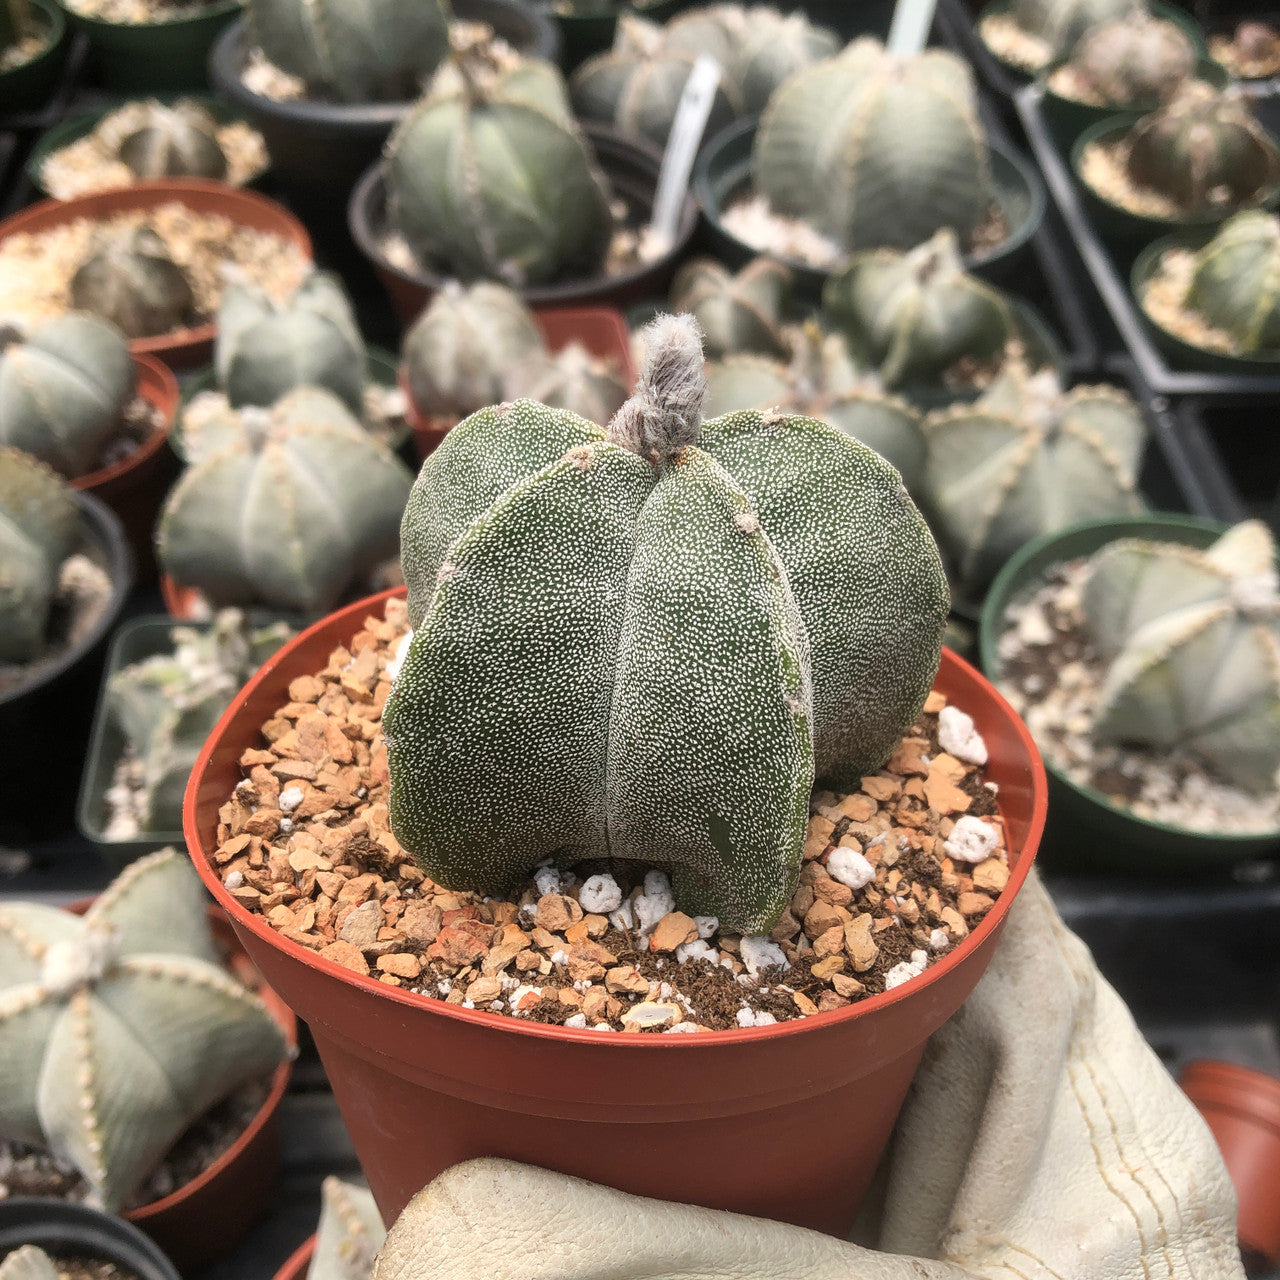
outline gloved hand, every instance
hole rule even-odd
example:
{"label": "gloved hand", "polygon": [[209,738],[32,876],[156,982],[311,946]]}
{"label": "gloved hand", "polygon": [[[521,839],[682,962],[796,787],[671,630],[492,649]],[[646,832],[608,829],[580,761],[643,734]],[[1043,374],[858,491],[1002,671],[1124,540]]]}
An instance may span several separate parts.
{"label": "gloved hand", "polygon": [[961,1010],[930,1040],[881,1171],[883,1202],[868,1208],[858,1235],[876,1244],[874,1250],[789,1225],[631,1196],[559,1174],[493,1158],[470,1161],[447,1171],[414,1198],[390,1232],[373,1280],[864,1280],[1243,1280],[1235,1240],[1236,1197],[1206,1125],[1144,1042],[1122,1001],[1100,975],[1085,946],[1066,929],[1034,873],[1013,906],[989,970]]}

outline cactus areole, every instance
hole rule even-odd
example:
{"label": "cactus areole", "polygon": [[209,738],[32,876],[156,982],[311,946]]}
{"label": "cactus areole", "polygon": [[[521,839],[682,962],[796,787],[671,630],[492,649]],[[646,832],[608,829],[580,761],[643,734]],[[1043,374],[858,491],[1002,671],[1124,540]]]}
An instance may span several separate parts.
{"label": "cactus areole", "polygon": [[770,928],[791,896],[799,872],[809,797],[815,777],[842,786],[879,767],[920,710],[936,672],[949,595],[936,546],[894,468],[837,429],[804,417],[743,411],[703,423],[702,354],[696,324],[687,317],[659,317],[647,335],[647,359],[637,390],[606,429],[525,400],[481,411],[460,424],[424,465],[406,508],[401,544],[414,635],[384,712],[394,833],[432,879],[450,887],[507,892],[544,860],[625,859],[669,869],[680,908],[751,933]]}

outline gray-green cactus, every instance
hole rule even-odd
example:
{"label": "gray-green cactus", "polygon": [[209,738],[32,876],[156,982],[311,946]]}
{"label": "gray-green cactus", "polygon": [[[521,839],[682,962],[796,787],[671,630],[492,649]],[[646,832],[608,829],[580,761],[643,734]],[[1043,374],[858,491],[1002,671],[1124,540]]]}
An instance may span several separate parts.
{"label": "gray-green cactus", "polygon": [[1218,91],[1201,82],[1192,81],[1168,104],[1137,122],[1125,137],[1126,168],[1131,182],[1163,195],[1186,215],[1213,210],[1231,211],[1258,202],[1280,179],[1280,152],[1258,122],[1246,99],[1234,89]]}
{"label": "gray-green cactus", "polygon": [[890,247],[912,248],[946,226],[955,230],[963,244],[987,214],[992,200],[987,142],[977,113],[976,93],[969,67],[952,53],[931,49],[902,62],[876,41],[865,37],[852,43],[838,57],[819,62],[794,74],[776,91],[764,113],[753,144],[752,169],[756,184],[776,212],[803,218],[850,250]]}
{"label": "gray-green cactus", "polygon": [[505,398],[535,400],[549,408],[566,410],[599,425],[606,425],[627,398],[629,389],[623,381],[615,359],[595,357],[579,343],[573,342],[556,352],[537,355],[513,367],[505,388]]}
{"label": "gray-green cactus", "polygon": [[1200,758],[1226,780],[1250,789],[1273,789],[1280,764],[1280,600],[1272,536],[1259,520],[1236,525],[1204,552],[1182,545],[1127,539],[1110,544],[1093,557],[1081,598],[1086,627],[1108,669],[1091,730],[1097,741],[1138,743],[1163,751],[1186,751]]}
{"label": "gray-green cactus", "polygon": [[263,290],[250,284],[230,285],[224,292],[217,317],[218,331],[214,362],[218,382],[233,406],[270,406],[290,390],[303,385],[319,386],[335,394],[354,414],[361,414],[366,373],[366,354],[349,297],[340,279],[331,272],[310,271],[287,299],[277,303]]}
{"label": "gray-green cactus", "polygon": [[393,0],[367,0],[359,5],[346,0],[250,0],[247,6],[250,36],[272,63],[303,81],[310,94],[349,103],[410,100],[416,97],[422,85],[449,51],[448,6],[439,0],[415,0],[410,5]]}
{"label": "gray-green cactus", "polygon": [[16,447],[38,458],[71,479],[95,470],[104,446],[120,428],[123,410],[134,393],[136,370],[123,335],[112,325],[90,314],[70,313],[44,322],[25,339],[5,345],[0,340],[0,445]]}
{"label": "gray-green cactus", "polygon": [[909,491],[917,497],[922,493],[927,451],[920,412],[902,398],[887,394],[873,386],[867,385],[812,403],[807,410],[811,415],[835,426],[875,451],[896,467]]}
{"label": "gray-green cactus", "polygon": [[187,326],[194,318],[194,294],[186,275],[173,260],[162,238],[146,225],[121,233],[99,236],[91,252],[72,277],[69,288],[73,307],[88,311],[114,324],[129,338],[153,336]]}
{"label": "gray-green cactus", "polygon": [[154,180],[172,176],[205,178],[219,180],[226,176],[227,161],[218,137],[219,124],[216,118],[198,103],[183,98],[170,107],[153,100],[145,104],[146,122],[122,139],[117,154],[138,179]]}
{"label": "gray-green cactus", "polygon": [[753,354],[741,353],[728,356],[707,365],[705,372],[707,383],[704,411],[708,418],[718,418],[727,414],[749,409],[796,408],[801,400],[797,379],[791,369],[780,361]]}
{"label": "gray-green cactus", "polygon": [[77,1168],[90,1190],[90,1200],[111,1213],[128,1203],[186,1127],[238,1087],[273,1070],[286,1052],[284,1034],[258,998],[220,965],[209,931],[202,887],[186,856],[170,848],[132,863],[82,916],[35,903],[5,902],[0,913],[0,1138],[45,1147]]}
{"label": "gray-green cactus", "polygon": [[215,417],[184,437],[191,465],[168,496],[157,527],[156,548],[162,567],[181,585],[198,588],[216,605],[258,603],[312,614],[326,611],[350,585],[396,551],[398,524],[413,477],[383,445],[377,443],[332,395],[317,388],[303,387],[287,394],[268,411],[252,407]]}
{"label": "gray-green cactus", "polygon": [[0,662],[23,663],[36,656],[44,641],[61,564],[74,551],[80,536],[80,510],[71,491],[47,466],[25,453],[13,448],[0,448]]}
{"label": "gray-green cactus", "polygon": [[857,363],[870,363],[886,388],[915,383],[936,383],[962,357],[983,362],[999,355],[1019,334],[1008,300],[996,289],[964,271],[953,232],[943,229],[929,241],[906,253],[883,249],[854,255],[843,271],[829,278],[823,293],[823,311],[843,334]]}
{"label": "gray-green cactus", "polygon": [[769,927],[788,900],[799,872],[808,798],[815,775],[845,785],[880,765],[918,712],[936,671],[948,594],[932,538],[892,467],[836,429],[804,417],[745,412],[702,423],[702,355],[692,320],[662,316],[650,332],[639,388],[606,430],[526,400],[477,413],[455,428],[423,466],[406,511],[401,543],[414,637],[385,709],[393,831],[430,877],[441,884],[507,890],[545,857],[567,864],[602,856],[670,866],[681,908],[751,932]]}
{"label": "gray-green cactus", "polygon": [[36,1245],[23,1245],[7,1255],[0,1263],[0,1280],[61,1280],[60,1273],[48,1255]]}
{"label": "gray-green cactus", "polygon": [[1084,101],[1117,106],[1163,102],[1173,97],[1193,74],[1196,66],[1196,52],[1189,38],[1177,24],[1140,13],[1090,29],[1076,45],[1068,62]]}
{"label": "gray-green cactus", "polygon": [[1146,12],[1146,0],[1013,0],[1009,10],[1010,17],[1020,29],[1044,42],[1047,50],[1046,62],[1066,57],[1089,29],[1104,23],[1128,20]]}
{"label": "gray-green cactus", "polygon": [[433,298],[405,336],[402,353],[403,365],[410,394],[419,413],[457,419],[504,398],[504,384],[510,367],[544,352],[546,345],[533,314],[512,290],[492,282],[480,281],[467,289],[451,280]]}
{"label": "gray-green cactus", "polygon": [[709,358],[718,359],[729,354],[752,352],[784,358],[789,350],[782,327],[791,302],[793,279],[791,271],[784,265],[768,258],[755,258],[735,274],[711,259],[694,259],[681,268],[673,283],[669,299],[671,311],[692,313],[702,329],[704,348]]}
{"label": "gray-green cactus", "polygon": [[923,492],[940,540],[950,556],[959,585],[972,599],[980,596],[1005,561],[1026,542],[1079,521],[1135,514],[1143,509],[1135,479],[1147,432],[1140,410],[1127,395],[1108,385],[1081,386],[1063,394],[1051,370],[1031,375],[1015,361],[977,403],[937,411],[925,418],[924,428],[928,449]]}
{"label": "gray-green cactus", "polygon": [[1186,306],[1227,336],[1239,353],[1280,352],[1280,224],[1275,215],[1253,209],[1234,216],[1224,224],[1210,242],[1197,252]]}
{"label": "gray-green cactus", "polygon": [[387,1234],[371,1193],[367,1188],[329,1176],[322,1183],[322,1211],[316,1238],[316,1246],[305,1280],[371,1280],[377,1254]]}

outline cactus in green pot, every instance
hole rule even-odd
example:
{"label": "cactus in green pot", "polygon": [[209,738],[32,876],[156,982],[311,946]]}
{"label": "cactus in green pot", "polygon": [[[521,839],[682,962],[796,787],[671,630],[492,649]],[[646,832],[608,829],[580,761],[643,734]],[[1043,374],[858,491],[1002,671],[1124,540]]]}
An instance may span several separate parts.
{"label": "cactus in green pot", "polygon": [[350,0],[248,0],[247,13],[250,37],[272,63],[303,81],[310,95],[350,103],[412,100],[449,50],[448,6],[440,0],[417,0],[413,3],[400,3],[396,0],[366,0],[358,5]]}
{"label": "cactus in green pot", "polygon": [[69,284],[73,308],[89,312],[111,322],[129,338],[154,336],[190,325],[194,319],[194,293],[184,271],[174,262],[162,238],[149,227],[143,226],[119,233],[99,234],[87,259],[78,267]]}
{"label": "cactus in green pot", "polygon": [[1146,11],[1146,0],[1012,0],[1007,16],[1020,31],[1040,42],[1044,52],[1027,64],[1027,70],[1038,71],[1047,63],[1068,56],[1085,33],[1101,24],[1135,19]]}
{"label": "cactus in green pot", "polygon": [[118,1213],[140,1189],[175,1141],[195,1120],[236,1089],[269,1073],[287,1053],[283,1033],[257,996],[221,966],[210,934],[202,887],[186,856],[170,848],[135,861],[80,915],[36,903],[9,901],[0,906],[0,1115],[0,1138],[43,1147],[75,1167],[88,1186],[91,1204]]}
{"label": "cactus in green pot", "polygon": [[853,42],[838,56],[797,71],[773,95],[763,115],[753,145],[751,165],[755,183],[777,213],[802,218],[851,251],[887,247],[912,248],[947,226],[965,243],[987,214],[992,202],[988,145],[977,112],[977,97],[970,68],[953,54],[933,48],[904,61],[891,54],[878,42],[867,37]]}
{"label": "cactus in green pot", "polygon": [[195,102],[183,98],[170,107],[152,100],[145,105],[146,121],[121,140],[117,154],[139,180],[149,181],[172,177],[196,177],[221,181],[227,174],[227,159],[218,138],[219,123],[211,113]]}
{"label": "cactus in green pot", "polygon": [[1125,106],[1168,101],[1194,75],[1197,53],[1188,36],[1176,23],[1144,14],[1134,14],[1120,21],[1109,22],[1089,30],[1076,45],[1066,66],[1074,92],[1070,96],[1097,105]]}
{"label": "cactus in green pot", "polygon": [[680,909],[747,931],[767,930],[789,899],[799,873],[809,795],[815,777],[848,784],[881,765],[919,711],[935,674],[949,598],[934,542],[892,466],[836,429],[806,417],[746,412],[702,422],[702,352],[689,317],[661,317],[650,330],[638,389],[606,429],[525,400],[482,411],[457,426],[423,466],[405,513],[401,545],[414,635],[384,712],[394,833],[436,883],[500,893],[549,857],[564,865],[606,856],[670,868]]}
{"label": "cactus in green pot", "polygon": [[16,337],[6,345],[0,337],[0,445],[23,449],[71,479],[95,470],[103,449],[120,427],[122,414],[135,389],[136,369],[123,336],[115,327],[91,314],[70,313],[44,322],[23,339]]}
{"label": "cactus in green pot", "polygon": [[328,389],[354,413],[360,414],[366,375],[366,355],[351,302],[339,277],[329,272],[311,271],[284,301],[274,301],[263,289],[249,284],[233,284],[224,291],[217,318],[218,332],[214,360],[217,380],[233,406],[269,406],[295,387],[309,385]]}
{"label": "cactus in green pot", "polygon": [[1274,789],[1280,762],[1280,605],[1273,538],[1264,524],[1255,520],[1236,525],[1205,551],[1183,545],[1124,538],[1093,555],[1081,597],[1086,630],[1108,667],[1091,733],[1099,743],[1135,743],[1164,752],[1188,752],[1226,780],[1247,789]]}
{"label": "cactus in green pot", "polygon": [[717,359],[732,353],[752,352],[779,357],[787,356],[788,347],[782,324],[791,304],[793,273],[781,263],[762,257],[754,259],[735,274],[711,259],[695,259],[682,266],[672,285],[669,300],[671,311],[692,313],[702,328],[704,349],[710,358]]}
{"label": "cactus in green pot", "polygon": [[1280,353],[1280,222],[1274,214],[1248,209],[1225,222],[1211,241],[1196,253],[1185,305],[1228,338],[1233,350],[1240,353]]}
{"label": "cactus in green pot", "polygon": [[371,1193],[366,1187],[330,1176],[322,1184],[322,1210],[316,1237],[315,1250],[307,1272],[307,1280],[372,1280],[377,1254],[387,1234]]}
{"label": "cactus in green pot", "polygon": [[623,381],[615,359],[594,357],[581,343],[572,342],[558,351],[534,356],[513,368],[506,384],[506,399],[524,398],[535,400],[550,408],[567,410],[594,423],[605,426],[627,398],[629,389]]}

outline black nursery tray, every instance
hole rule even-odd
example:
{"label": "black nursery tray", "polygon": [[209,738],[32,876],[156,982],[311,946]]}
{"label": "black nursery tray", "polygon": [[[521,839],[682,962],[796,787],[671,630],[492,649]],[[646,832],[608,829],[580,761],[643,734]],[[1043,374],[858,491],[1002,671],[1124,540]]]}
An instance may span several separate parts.
{"label": "black nursery tray", "polygon": [[1273,402],[1263,403],[1245,396],[1220,399],[1189,397],[1180,402],[1176,411],[1179,431],[1187,438],[1200,438],[1218,459],[1224,519],[1235,521],[1253,516],[1265,519],[1273,530],[1280,530],[1280,432],[1276,431],[1277,409]]}
{"label": "black nursery tray", "polygon": [[68,105],[77,89],[88,49],[87,37],[80,33],[73,33],[68,43],[66,56],[58,75],[56,86],[43,106],[37,109],[22,112],[6,111],[0,106],[0,131],[39,133],[60,122],[67,113]]}

